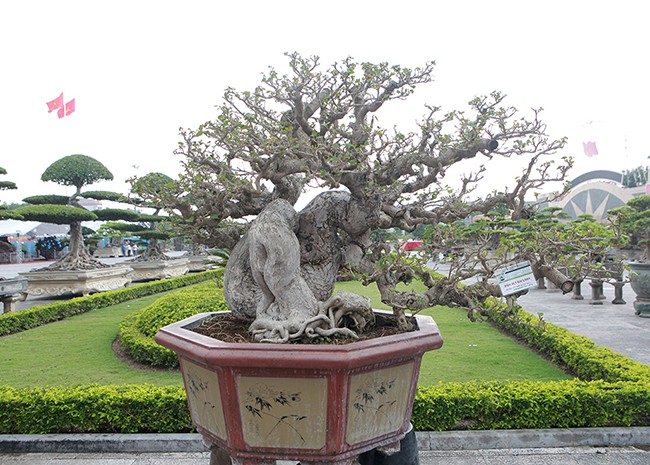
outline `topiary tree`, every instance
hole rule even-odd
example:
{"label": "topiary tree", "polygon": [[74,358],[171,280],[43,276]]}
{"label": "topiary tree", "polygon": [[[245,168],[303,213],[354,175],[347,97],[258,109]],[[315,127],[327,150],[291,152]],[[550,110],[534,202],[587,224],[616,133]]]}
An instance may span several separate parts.
{"label": "topiary tree", "polygon": [[[395,228],[410,231],[423,224],[439,226],[505,205],[515,220],[531,213],[525,197],[549,181],[563,181],[572,161],[558,154],[567,141],[549,137],[539,109],[524,118],[515,108],[505,105],[505,96],[497,92],[470,100],[467,110],[442,112],[439,107],[430,105],[414,130],[387,129],[378,123],[381,111],[389,112],[419,86],[431,82],[434,62],[415,69],[385,64],[359,63],[349,58],[324,69],[316,57],[305,58],[296,53],[288,55],[288,71],[284,74],[272,69],[263,76],[261,84],[250,92],[227,89],[217,117],[195,129],[184,129],[177,153],[182,157],[183,172],[173,188],[154,195],[195,240],[210,246],[232,248],[224,280],[227,303],[235,315],[253,321],[250,328],[257,340],[279,342],[321,335],[360,331],[372,316],[367,301],[351,294],[332,294],[339,269],[345,265],[378,286],[383,301],[392,307],[402,330],[411,327],[403,312],[441,304],[477,309],[493,291],[480,282],[465,287],[450,279],[435,280],[406,261],[394,261],[388,245],[378,242],[383,236],[373,232]],[[487,168],[480,161],[499,157],[526,160],[519,175],[510,181],[501,180],[502,192],[479,197],[472,192],[483,179]],[[325,189],[299,212],[293,208],[305,186]],[[419,274],[429,288],[424,292],[400,291],[395,287]],[[463,165],[467,175],[456,171],[457,187],[446,186],[442,179],[456,165]]]}
{"label": "topiary tree", "polygon": [[174,235],[169,231],[161,230],[157,229],[159,223],[165,221],[165,217],[154,215],[148,215],[140,214],[136,218],[129,220],[133,223],[119,222],[107,222],[101,227],[101,231],[108,232],[112,232],[116,231],[121,235],[127,232],[149,242],[147,248],[140,254],[130,261],[142,261],[167,260],[171,259],[162,251],[159,241],[170,239]]}
{"label": "topiary tree", "polygon": [[63,157],[50,165],[41,176],[42,181],[52,181],[65,186],[75,186],[75,192],[69,197],[57,195],[42,195],[29,197],[23,200],[33,205],[17,208],[16,212],[26,220],[58,224],[70,224],[70,237],[68,253],[51,265],[41,271],[60,271],[83,270],[101,268],[109,266],[93,258],[86,248],[83,239],[82,222],[97,220],[98,216],[94,213],[82,207],[78,201],[82,198],[93,198],[97,200],[112,200],[120,195],[113,193],[104,193],[98,191],[83,193],[81,188],[101,180],[113,180],[113,175],[102,163],[86,155],[75,154]]}
{"label": "topiary tree", "polygon": [[[12,211],[6,209],[6,205],[0,205],[0,220],[7,219],[21,219],[19,215]],[[0,180],[0,190],[18,189],[14,182],[8,181]],[[6,175],[7,171],[4,168],[0,167],[0,175]]]}

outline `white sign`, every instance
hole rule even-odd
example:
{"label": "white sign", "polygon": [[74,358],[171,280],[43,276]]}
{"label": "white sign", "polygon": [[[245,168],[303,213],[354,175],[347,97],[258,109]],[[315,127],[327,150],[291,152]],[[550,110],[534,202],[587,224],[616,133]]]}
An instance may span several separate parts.
{"label": "white sign", "polygon": [[504,273],[498,276],[499,285],[502,293],[505,296],[513,294],[523,290],[529,289],[535,287],[537,283],[531,268],[530,262],[526,261],[517,264],[505,270]]}

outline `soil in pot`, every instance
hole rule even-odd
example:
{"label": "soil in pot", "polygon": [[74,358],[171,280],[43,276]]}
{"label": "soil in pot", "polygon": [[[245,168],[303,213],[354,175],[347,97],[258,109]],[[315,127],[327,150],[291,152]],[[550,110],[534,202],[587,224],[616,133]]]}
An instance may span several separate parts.
{"label": "soil in pot", "polygon": [[[251,322],[234,316],[228,312],[221,315],[217,315],[204,321],[198,326],[191,329],[194,332],[226,342],[231,343],[251,343],[256,342],[248,330]],[[292,343],[333,344],[346,344],[369,339],[397,334],[401,332],[398,328],[395,319],[392,315],[375,314],[375,323],[356,339],[341,336],[327,337],[321,337],[309,340],[296,341]],[[412,322],[415,327],[417,324],[413,318]]]}

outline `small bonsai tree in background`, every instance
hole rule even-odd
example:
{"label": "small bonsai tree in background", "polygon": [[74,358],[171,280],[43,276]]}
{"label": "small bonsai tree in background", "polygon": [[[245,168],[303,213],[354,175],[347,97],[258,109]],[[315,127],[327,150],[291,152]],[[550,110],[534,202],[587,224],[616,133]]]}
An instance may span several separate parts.
{"label": "small bonsai tree in background", "polygon": [[643,251],[642,261],[650,261],[650,195],[640,195],[631,199],[623,206],[608,211],[608,216],[613,226],[623,234],[629,235],[633,244],[637,244],[642,247]]}
{"label": "small bonsai tree in background", "polygon": [[[450,270],[445,279],[455,283],[466,280],[474,280],[483,283],[482,287],[489,291],[489,295],[498,296],[500,292],[498,283],[495,279],[506,268],[522,262],[529,262],[536,279],[545,277],[555,284],[565,293],[570,292],[576,283],[588,276],[600,276],[604,279],[615,279],[621,276],[623,269],[620,261],[612,262],[605,268],[605,260],[612,248],[619,244],[619,239],[613,230],[605,225],[595,222],[589,214],[568,222],[568,216],[559,207],[551,207],[515,220],[504,214],[482,218],[468,225],[460,223],[428,228],[425,235],[424,249],[429,255],[438,253],[447,254],[454,247],[462,244],[462,254],[450,254],[448,261]],[[518,296],[527,293],[523,291],[507,297],[507,301],[511,306],[515,304]],[[480,307],[470,317],[475,318],[480,312]]]}
{"label": "small bonsai tree in background", "polygon": [[[0,207],[0,220],[9,219],[21,219],[21,217],[14,212],[7,210],[5,205],[3,203]],[[0,239],[0,253],[6,254],[15,252],[15,247],[10,243],[6,237]],[[0,190],[17,189],[16,183],[9,181],[0,180]],[[5,169],[0,166],[0,175],[6,175],[7,173]],[[4,278],[0,277],[0,281]]]}
{"label": "small bonsai tree in background", "polygon": [[[165,200],[171,196],[182,195],[177,181],[162,173],[157,172],[153,172],[141,177],[133,177],[128,180],[131,186],[131,193],[135,196],[134,201],[143,206],[155,209],[155,216],[165,209]],[[191,239],[190,255],[208,255],[208,246]],[[176,216],[167,216],[164,223],[168,230],[168,239],[173,236],[172,231],[177,229],[173,221]],[[223,249],[217,249],[215,253],[220,257],[227,260],[228,251]],[[203,236],[208,236],[207,231]],[[181,238],[176,233],[176,237]],[[186,235],[185,239],[189,239]]]}
{"label": "small bonsai tree in background", "polygon": [[161,247],[160,241],[169,239],[174,236],[170,231],[166,231],[157,229],[159,223],[165,221],[165,217],[156,215],[139,214],[138,216],[128,220],[132,222],[107,222],[100,228],[100,232],[104,232],[110,235],[118,234],[123,236],[126,233],[147,241],[147,246],[144,251],[132,259],[132,261],[140,261],[169,260],[170,258],[164,252]]}
{"label": "small bonsai tree in background", "polygon": [[95,159],[85,155],[76,154],[63,157],[50,165],[41,176],[41,181],[51,181],[66,186],[73,186],[76,190],[70,197],[58,195],[47,195],[33,196],[23,200],[31,205],[16,209],[16,213],[20,214],[25,220],[37,221],[49,223],[70,225],[70,236],[68,253],[51,265],[40,271],[63,271],[96,269],[109,266],[92,257],[85,246],[83,239],[82,222],[98,220],[98,215],[82,207],[79,202],[81,198],[92,198],[96,200],[112,200],[120,198],[119,194],[99,191],[82,193],[83,187],[102,180],[113,180],[113,175],[103,164]]}
{"label": "small bonsai tree in background", "polygon": [[156,193],[173,188],[174,184],[173,179],[163,173],[153,172],[143,176],[129,179],[131,186],[131,193],[138,195],[129,197],[126,201],[134,205],[153,210],[152,214],[142,214],[138,213],[131,218],[121,218],[129,222],[109,222],[102,226],[102,231],[117,231],[122,234],[127,232],[149,242],[144,252],[135,257],[132,261],[143,261],[166,260],[171,259],[162,250],[160,242],[171,238],[176,234],[169,228],[168,217],[159,215],[163,207],[155,196],[148,193]]}
{"label": "small bonsai tree in background", "polygon": [[[21,219],[20,215],[16,214],[15,211],[8,210],[3,203],[0,207],[0,220],[9,219]],[[4,190],[17,189],[16,185],[13,181],[0,180],[0,191]],[[5,175],[8,173],[4,168],[0,167],[0,175]]]}

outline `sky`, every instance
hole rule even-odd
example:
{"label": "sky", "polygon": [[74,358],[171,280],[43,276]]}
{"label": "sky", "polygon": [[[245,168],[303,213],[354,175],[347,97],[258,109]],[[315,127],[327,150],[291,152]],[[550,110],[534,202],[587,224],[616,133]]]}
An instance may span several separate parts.
{"label": "sky", "polygon": [[[594,169],[624,170],[647,164],[650,150],[646,135],[650,126],[650,100],[647,19],[643,2],[584,0],[533,2],[497,0],[440,0],[389,2],[378,0],[309,2],[288,0],[227,2],[203,0],[167,1],[136,0],[104,2],[68,0],[0,3],[0,165],[9,173],[0,179],[16,182],[18,190],[0,191],[0,202],[18,202],[27,196],[46,193],[69,194],[70,188],[39,181],[46,167],[63,156],[80,153],[100,160],[114,175],[114,181],[93,184],[89,189],[128,192],[127,178],[155,171],[174,177],[180,172],[179,157],[172,153],[179,143],[179,127],[193,128],[215,117],[224,91],[228,86],[251,91],[270,66],[286,71],[285,51],[320,56],[324,66],[351,56],[360,61],[383,62],[413,67],[436,60],[435,82],[418,91],[400,111],[398,119],[408,125],[424,114],[424,103],[442,106],[444,110],[460,109],[474,96],[498,90],[508,95],[507,102],[522,110],[543,107],[548,130],[554,138],[569,137],[565,154],[576,157],[573,177]],[[76,112],[60,119],[45,104],[63,92],[65,102],[75,98]],[[600,154],[587,158],[581,143],[595,140]],[[497,188],[508,182],[501,173],[484,185]]]}

